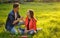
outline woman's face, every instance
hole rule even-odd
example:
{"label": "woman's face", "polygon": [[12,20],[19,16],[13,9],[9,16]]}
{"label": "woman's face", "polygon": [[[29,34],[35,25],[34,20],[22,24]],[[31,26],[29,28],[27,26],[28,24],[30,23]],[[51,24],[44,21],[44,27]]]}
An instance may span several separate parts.
{"label": "woman's face", "polygon": [[30,17],[30,14],[28,10],[27,12],[27,16]]}

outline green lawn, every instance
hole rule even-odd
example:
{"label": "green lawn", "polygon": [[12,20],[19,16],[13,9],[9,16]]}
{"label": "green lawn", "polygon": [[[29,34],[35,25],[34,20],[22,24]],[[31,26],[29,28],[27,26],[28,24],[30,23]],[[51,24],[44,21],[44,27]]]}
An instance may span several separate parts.
{"label": "green lawn", "polygon": [[[32,37],[35,38],[60,38],[60,3],[59,2],[57,3],[58,2],[50,3],[38,3],[32,2],[30,3],[20,4],[20,10],[19,11],[21,16],[24,16],[24,19],[26,17],[26,13],[28,9],[33,9],[35,14],[35,16],[37,20],[37,28],[42,28],[42,30],[41,31],[37,31],[39,32]],[[11,10],[12,8],[12,4],[0,4],[0,38],[11,38],[10,34],[4,31],[5,30],[4,27],[6,22],[7,16]],[[17,36],[13,37],[16,38],[17,38]]]}

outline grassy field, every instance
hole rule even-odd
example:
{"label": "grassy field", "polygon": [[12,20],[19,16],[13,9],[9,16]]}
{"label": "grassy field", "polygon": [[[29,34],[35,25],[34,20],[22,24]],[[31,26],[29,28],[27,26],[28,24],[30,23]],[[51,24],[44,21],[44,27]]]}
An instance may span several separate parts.
{"label": "grassy field", "polygon": [[[24,19],[26,17],[26,13],[28,9],[33,9],[35,14],[35,16],[37,20],[37,28],[42,28],[42,30],[41,31],[37,31],[39,32],[32,37],[35,38],[60,38],[60,3],[55,2],[53,3],[38,3],[32,2],[30,3],[20,4],[20,10],[19,11],[21,16],[24,16]],[[4,27],[6,22],[7,16],[12,9],[12,4],[0,4],[0,38],[11,38],[10,34],[4,31],[6,29]],[[16,38],[18,37],[13,37]]]}

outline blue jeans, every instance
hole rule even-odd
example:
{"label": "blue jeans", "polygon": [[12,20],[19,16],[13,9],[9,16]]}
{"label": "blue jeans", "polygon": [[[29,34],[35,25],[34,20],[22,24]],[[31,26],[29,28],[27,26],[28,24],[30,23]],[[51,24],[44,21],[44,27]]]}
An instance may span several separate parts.
{"label": "blue jeans", "polygon": [[10,34],[18,34],[18,31],[13,27],[10,32],[12,33]]}
{"label": "blue jeans", "polygon": [[[18,34],[18,29],[17,31],[15,27],[13,27],[10,32],[13,34]],[[19,22],[18,25],[20,29],[20,25],[24,25],[24,22]],[[20,31],[22,31],[21,29]]]}
{"label": "blue jeans", "polygon": [[[11,30],[12,35],[13,34],[18,34],[17,30],[14,28]],[[26,29],[19,28],[20,31],[18,32],[23,35],[25,30]],[[30,35],[34,34],[34,30],[32,30],[27,33],[29,35]]]}
{"label": "blue jeans", "polygon": [[[34,30],[31,30],[26,33],[29,35],[30,35],[34,34]],[[19,28],[20,32],[20,34],[22,34],[23,35],[25,31],[25,29],[23,29]]]}
{"label": "blue jeans", "polygon": [[30,35],[34,34],[34,30],[31,30],[27,33]]}
{"label": "blue jeans", "polygon": [[[18,30],[17,32],[16,28],[13,27],[10,32],[13,34],[18,34]],[[25,29],[19,28],[18,29],[20,34],[24,34]],[[28,35],[33,34],[34,34],[34,30],[29,31],[27,34],[30,34]],[[24,25],[24,22],[19,22],[18,25],[20,28],[20,25]]]}

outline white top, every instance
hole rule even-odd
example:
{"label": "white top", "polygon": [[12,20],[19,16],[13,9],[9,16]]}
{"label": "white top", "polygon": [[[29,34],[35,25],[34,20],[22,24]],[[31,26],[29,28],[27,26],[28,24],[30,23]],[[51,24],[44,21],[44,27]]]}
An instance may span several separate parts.
{"label": "white top", "polygon": [[15,13],[15,20],[17,17],[17,13]]}

